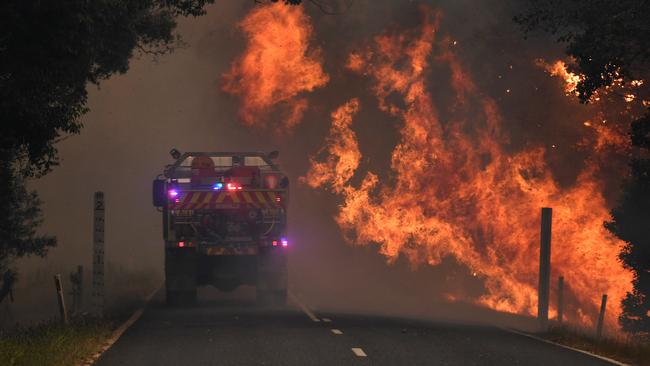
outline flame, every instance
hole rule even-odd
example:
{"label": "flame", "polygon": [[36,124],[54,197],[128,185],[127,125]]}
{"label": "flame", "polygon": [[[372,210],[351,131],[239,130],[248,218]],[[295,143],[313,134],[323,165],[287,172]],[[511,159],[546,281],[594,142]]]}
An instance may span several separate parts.
{"label": "flame", "polygon": [[[622,94],[622,99],[627,103],[631,103],[635,101],[637,97],[633,92],[633,90],[640,87],[644,84],[644,80],[632,80],[627,84],[621,76],[619,70],[614,70],[610,76],[612,77],[612,83],[599,90],[595,91],[588,101],[593,102],[597,102],[601,101],[602,97],[609,95],[615,90],[617,95]],[[562,60],[558,60],[552,63],[548,63],[541,59],[536,60],[537,65],[545,69],[551,76],[558,77],[564,81],[564,91],[567,96],[573,95],[578,96],[580,95],[577,89],[577,84],[584,80],[584,75],[577,74],[569,71],[566,63]]]}
{"label": "flame", "polygon": [[[612,300],[607,315],[608,322],[614,324],[621,311],[620,301],[631,288],[632,275],[616,258],[624,244],[604,230],[603,222],[610,218],[595,167],[587,165],[580,173],[572,187],[562,187],[554,179],[545,159],[546,153],[544,147],[533,147],[514,153],[504,149],[509,139],[502,133],[500,113],[496,102],[481,91],[451,49],[454,43],[448,38],[437,39],[440,14],[424,8],[421,28],[397,34],[381,34],[364,50],[352,52],[347,62],[348,70],[370,77],[380,110],[401,119],[400,139],[392,151],[391,164],[392,178],[385,181],[375,173],[358,171],[361,154],[352,123],[361,103],[356,99],[348,101],[332,113],[332,124],[323,149],[311,159],[311,168],[303,179],[310,187],[329,189],[343,200],[335,219],[349,242],[355,245],[376,245],[390,263],[403,255],[414,266],[439,264],[444,257],[453,256],[484,281],[485,295],[473,301],[497,310],[534,315],[537,311],[540,207],[553,207],[552,279],[564,276],[573,302],[564,312],[576,322],[591,323],[597,314],[601,294],[607,293]],[[427,87],[427,79],[430,62],[449,69],[454,102],[442,115]],[[448,299],[462,299],[462,294],[445,294]],[[359,184],[352,184],[355,174],[362,178]]]}
{"label": "flame", "polygon": [[577,88],[578,83],[584,79],[583,75],[579,75],[569,71],[565,62],[560,60],[558,60],[551,64],[549,64],[540,59],[541,60],[537,60],[537,64],[542,67],[552,76],[556,76],[560,78],[564,81],[564,90],[567,95],[579,95]]}
{"label": "flame", "polygon": [[361,155],[355,134],[350,127],[353,115],[356,114],[359,108],[359,103],[358,99],[352,99],[332,113],[332,124],[327,141],[326,149],[320,151],[327,150],[327,157],[325,162],[318,162],[315,158],[310,158],[311,168],[306,177],[301,179],[313,188],[318,187],[330,182],[335,192],[341,192],[346,182],[352,177],[358,166]]}
{"label": "flame", "polygon": [[246,35],[248,45],[243,55],[232,63],[230,72],[224,75],[223,90],[239,97],[241,102],[240,117],[245,125],[266,125],[275,107],[280,109],[283,126],[289,129],[300,123],[302,117],[308,106],[308,101],[303,95],[325,85],[329,80],[329,76],[323,71],[320,58],[320,48],[309,46],[312,35],[312,28],[309,17],[304,13],[303,7],[293,6],[286,6],[281,3],[275,3],[254,8],[239,25]]}
{"label": "flame", "polygon": [[[631,150],[631,142],[629,137],[623,129],[621,125],[613,125],[611,126],[604,123],[600,124],[592,124],[591,121],[585,121],[584,125],[592,129],[595,133],[595,139],[593,139],[589,136],[585,136],[578,144],[579,148],[590,150],[595,153],[605,152],[608,149],[615,151],[620,155],[626,156]],[[602,158],[607,158],[606,156]]]}

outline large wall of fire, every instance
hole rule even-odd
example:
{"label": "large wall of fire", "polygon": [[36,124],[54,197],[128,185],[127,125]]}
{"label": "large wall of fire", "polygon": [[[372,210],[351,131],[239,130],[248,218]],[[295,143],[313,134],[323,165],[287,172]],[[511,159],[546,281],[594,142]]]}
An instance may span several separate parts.
{"label": "large wall of fire", "polygon": [[[612,154],[624,155],[630,150],[623,127],[607,120],[611,105],[605,90],[593,97],[591,118],[576,122],[587,131],[577,147],[583,158],[569,184],[559,182],[549,166],[549,151],[556,145],[525,144],[513,149],[509,132],[504,125],[500,102],[476,83],[458,51],[461,46],[441,25],[442,11],[420,6],[418,23],[380,33],[358,44],[331,70],[324,70],[322,49],[314,42],[314,27],[303,6],[265,5],[254,7],[238,26],[246,37],[246,49],[223,78],[223,90],[239,97],[241,121],[248,126],[288,131],[301,123],[315,90],[329,87],[329,72],[343,73],[353,80],[364,79],[371,98],[346,98],[337,102],[339,107],[331,111],[330,131],[319,151],[310,158],[310,166],[300,183],[329,192],[341,202],[335,218],[345,239],[353,245],[374,245],[390,264],[402,255],[414,265],[436,265],[450,255],[484,281],[486,292],[479,298],[467,299],[452,293],[446,297],[453,301],[469,301],[501,311],[535,315],[537,303],[539,216],[541,206],[554,208],[553,227],[552,277],[564,276],[569,284],[568,316],[574,321],[589,325],[602,293],[610,296],[608,319],[612,325],[620,313],[620,301],[631,288],[632,275],[617,259],[623,243],[605,230],[611,204],[604,195],[604,169]],[[389,175],[361,169],[363,155],[355,128],[374,122],[357,118],[360,110],[373,107],[397,121],[397,143],[390,147]],[[572,98],[580,76],[570,72],[563,60],[532,60],[542,72],[561,81],[556,85]],[[620,85],[624,98],[616,107],[624,113],[632,113],[628,104],[634,102],[633,86]]]}

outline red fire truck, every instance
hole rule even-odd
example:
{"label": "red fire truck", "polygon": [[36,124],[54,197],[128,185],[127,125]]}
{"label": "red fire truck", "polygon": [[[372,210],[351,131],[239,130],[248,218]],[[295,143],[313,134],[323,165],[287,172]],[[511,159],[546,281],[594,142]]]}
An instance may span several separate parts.
{"label": "red fire truck", "polygon": [[277,151],[266,154],[258,152],[187,152],[182,154],[175,148],[169,152],[175,160],[153,183],[153,205],[162,212],[163,234],[165,245],[165,275],[167,303],[171,305],[191,304],[196,301],[197,286],[212,285],[223,291],[231,291],[241,285],[256,285],[257,301],[267,304],[282,304],[286,302],[287,290],[287,260],[290,243],[287,234],[288,179],[273,161],[279,156]]}

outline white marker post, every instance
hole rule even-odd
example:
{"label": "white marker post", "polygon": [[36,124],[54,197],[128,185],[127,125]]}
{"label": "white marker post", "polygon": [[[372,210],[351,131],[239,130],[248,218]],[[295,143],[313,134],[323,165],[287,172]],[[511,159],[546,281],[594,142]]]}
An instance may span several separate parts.
{"label": "white marker post", "polygon": [[93,244],[93,278],[92,299],[93,313],[97,316],[102,317],[104,308],[104,235],[105,213],[104,192],[95,192],[94,197],[94,221]]}

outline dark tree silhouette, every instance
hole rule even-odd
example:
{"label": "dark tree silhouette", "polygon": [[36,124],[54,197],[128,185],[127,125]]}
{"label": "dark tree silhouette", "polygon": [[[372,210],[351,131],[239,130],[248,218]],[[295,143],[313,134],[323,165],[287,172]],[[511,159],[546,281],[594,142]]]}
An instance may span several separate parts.
{"label": "dark tree silhouette", "polygon": [[650,208],[650,111],[642,118],[632,123],[632,130],[631,135],[634,146],[638,149],[630,164],[631,174],[624,184],[622,196],[617,207],[611,211],[612,221],[605,223],[606,228],[626,242],[626,246],[620,256],[625,266],[634,272],[634,290],[626,296],[622,303],[624,312],[620,318],[621,325],[627,331],[650,338]]}
{"label": "dark tree silhouette", "polygon": [[[130,59],[135,51],[157,55],[171,51],[177,39],[173,32],[176,16],[198,16],[204,14],[204,6],[215,0],[124,0],[102,1],[72,0],[5,0],[0,3],[0,147],[0,264],[0,274],[5,273],[13,259],[30,254],[43,255],[57,242],[52,237],[36,235],[36,231],[42,219],[37,194],[25,189],[25,178],[46,175],[57,163],[57,152],[55,144],[62,136],[79,133],[82,127],[80,117],[87,112],[87,83],[97,84],[116,73],[127,72]],[[6,289],[7,280],[3,280],[0,288]],[[14,274],[5,278],[17,278]]]}
{"label": "dark tree silhouette", "polygon": [[[515,17],[515,21],[519,23],[528,36],[538,30],[556,35],[558,41],[564,44],[566,54],[574,58],[576,62],[573,68],[585,77],[577,87],[582,101],[586,102],[597,89],[611,85],[619,76],[625,80],[647,80],[650,73],[650,21],[650,2],[634,0],[593,0],[588,2],[577,0],[529,0],[527,10],[522,14]],[[641,89],[644,97],[648,95],[648,84]]]}
{"label": "dark tree silhouette", "polygon": [[[633,0],[594,0],[590,1],[568,0],[529,0],[527,11],[514,18],[529,36],[533,31],[541,31],[553,34],[566,46],[565,53],[575,59],[573,70],[585,76],[577,87],[581,101],[587,103],[596,90],[610,86],[620,79],[624,82],[643,80],[641,87],[635,89],[636,102],[650,100],[650,21],[650,2]],[[634,273],[634,289],[623,301],[623,313],[619,320],[624,330],[649,337],[650,333],[650,130],[650,109],[646,108],[645,115],[632,123],[630,134],[633,150],[630,165],[630,173],[623,186],[623,192],[617,207],[611,211],[612,221],[605,223],[605,227],[627,243],[620,256],[624,265]]]}

